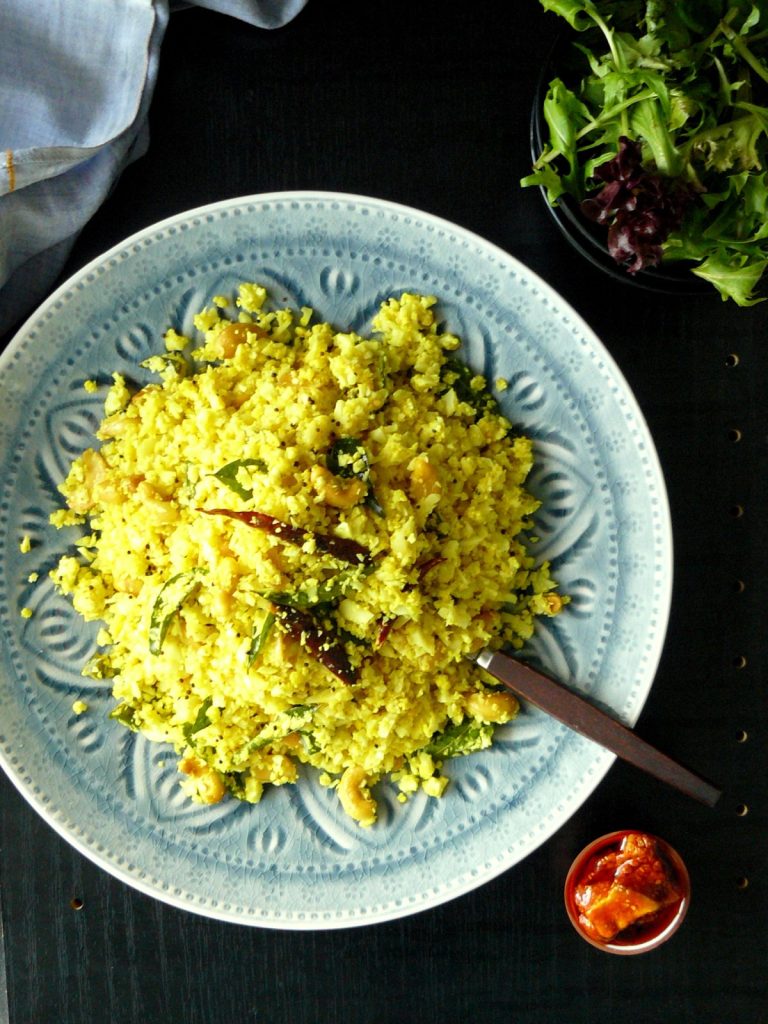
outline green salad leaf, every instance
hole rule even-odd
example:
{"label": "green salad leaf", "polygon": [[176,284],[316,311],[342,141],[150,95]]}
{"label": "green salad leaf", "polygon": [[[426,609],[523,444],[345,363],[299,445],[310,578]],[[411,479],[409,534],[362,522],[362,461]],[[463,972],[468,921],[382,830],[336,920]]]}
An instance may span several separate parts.
{"label": "green salad leaf", "polygon": [[768,2],[759,0],[539,0],[544,8],[563,18],[576,33],[557,62],[541,109],[546,129],[544,146],[523,186],[541,186],[552,205],[568,197],[580,205],[586,216],[606,227],[607,249],[631,274],[650,266],[688,260],[695,275],[711,283],[723,297],[745,307],[761,300],[758,290],[768,262]]}
{"label": "green salad leaf", "polygon": [[741,306],[753,305],[762,300],[754,297],[754,289],[768,266],[768,257],[758,260],[751,260],[745,255],[735,258],[726,256],[724,252],[718,251],[705,258],[693,271],[699,277],[710,282],[724,298],[732,298]]}

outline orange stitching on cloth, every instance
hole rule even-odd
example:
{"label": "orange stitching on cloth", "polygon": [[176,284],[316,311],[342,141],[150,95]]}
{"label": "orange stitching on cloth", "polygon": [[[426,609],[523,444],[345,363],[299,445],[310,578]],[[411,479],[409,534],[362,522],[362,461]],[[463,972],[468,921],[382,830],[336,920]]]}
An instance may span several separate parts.
{"label": "orange stitching on cloth", "polygon": [[16,178],[13,154],[12,149],[7,149],[5,154],[6,160],[6,168],[9,184],[9,191],[15,191]]}

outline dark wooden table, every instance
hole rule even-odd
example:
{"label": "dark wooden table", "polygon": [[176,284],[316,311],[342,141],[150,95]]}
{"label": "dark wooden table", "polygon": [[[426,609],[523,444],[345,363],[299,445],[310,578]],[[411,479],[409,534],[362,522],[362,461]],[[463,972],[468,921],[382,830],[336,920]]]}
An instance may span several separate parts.
{"label": "dark wooden table", "polygon": [[[288,27],[268,34],[200,8],[174,13],[163,45],[160,74],[151,113],[150,153],[130,167],[80,238],[66,269],[67,275],[130,233],[173,213],[225,197],[296,188],[344,191],[392,199],[446,217],[508,250],[551,283],[596,330],[629,381],[653,433],[668,485],[675,539],[675,580],[671,622],[657,678],[637,728],[646,738],[724,786],[724,797],[712,811],[617,763],[579,812],[534,854],[489,884],[446,905],[390,923],[325,933],[271,931],[216,923],[158,903],[115,880],[68,846],[30,809],[5,777],[0,781],[2,914],[11,1024],[267,1024],[494,1022],[578,1024],[620,1020],[640,1024],[759,1024],[768,1021],[766,966],[768,950],[766,716],[766,636],[768,306],[739,309],[710,295],[695,299],[651,294],[611,280],[575,255],[556,230],[537,192],[517,186],[529,167],[528,124],[536,78],[558,22],[529,1],[312,0]],[[560,890],[570,861],[585,841],[627,825],[666,836],[683,854],[693,877],[693,900],[687,920],[671,942],[645,957],[609,957],[580,941],[565,916]]]}

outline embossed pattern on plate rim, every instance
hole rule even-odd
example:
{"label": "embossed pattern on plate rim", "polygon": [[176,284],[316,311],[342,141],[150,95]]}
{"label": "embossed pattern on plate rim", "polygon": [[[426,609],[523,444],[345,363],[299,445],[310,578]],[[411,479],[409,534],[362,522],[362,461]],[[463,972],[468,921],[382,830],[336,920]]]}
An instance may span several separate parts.
{"label": "embossed pattern on plate rim", "polygon": [[[0,372],[9,372],[25,344],[30,344],[73,289],[81,289],[95,283],[101,273],[117,267],[120,261],[148,248],[166,232],[174,232],[196,221],[252,212],[270,205],[305,203],[380,211],[396,225],[399,219],[426,224],[463,247],[470,246],[495,264],[508,267],[552,317],[560,318],[596,352],[605,373],[613,379],[628,419],[634,423],[635,441],[644,447],[647,477],[655,483],[656,517],[655,534],[660,562],[655,566],[656,590],[654,611],[656,624],[645,651],[646,677],[631,698],[631,708],[620,709],[631,722],[639,714],[658,660],[668,611],[671,580],[671,542],[668,510],[660,470],[645,423],[617,367],[586,324],[540,279],[507,253],[465,230],[432,215],[384,201],[342,194],[297,192],[279,193],[229,200],[173,216],[132,236],[89,264],[58,289],[28,322],[0,360]],[[518,843],[480,864],[464,866],[464,874],[443,886],[433,885],[399,899],[330,912],[296,911],[275,914],[237,905],[210,905],[189,893],[175,892],[168,882],[131,863],[123,864],[106,845],[79,834],[41,792],[33,792],[17,757],[9,758],[0,750],[0,758],[15,784],[52,826],[79,849],[114,874],[147,893],[187,909],[229,920],[291,928],[341,927],[395,917],[444,902],[488,880],[532,850],[552,834],[596,786],[614,759],[597,751],[577,789],[559,803],[522,844]],[[564,748],[582,742],[566,737]]]}

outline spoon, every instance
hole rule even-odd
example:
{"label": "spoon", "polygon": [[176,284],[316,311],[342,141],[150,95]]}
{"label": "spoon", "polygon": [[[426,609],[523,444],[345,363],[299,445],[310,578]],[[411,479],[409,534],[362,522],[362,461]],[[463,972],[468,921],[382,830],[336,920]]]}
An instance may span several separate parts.
{"label": "spoon", "polygon": [[472,657],[473,661],[492,675],[518,696],[525,699],[580,734],[604,747],[619,757],[708,806],[713,808],[722,794],[719,789],[655,748],[618,721],[581,696],[542,673],[504,653],[484,649]]}

